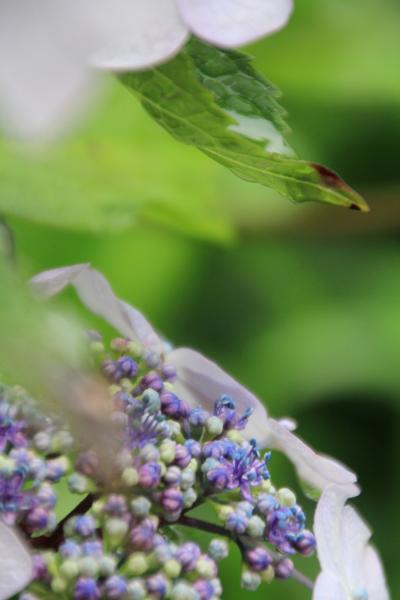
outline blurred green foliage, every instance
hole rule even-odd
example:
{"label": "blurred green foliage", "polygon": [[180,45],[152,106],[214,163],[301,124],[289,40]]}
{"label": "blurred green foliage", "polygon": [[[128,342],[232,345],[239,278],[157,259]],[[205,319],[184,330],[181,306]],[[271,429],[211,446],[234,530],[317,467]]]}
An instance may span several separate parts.
{"label": "blurred green foliage", "polygon": [[[397,0],[335,0],[304,0],[297,4],[295,16],[285,31],[250,48],[261,71],[284,91],[283,104],[289,109],[295,149],[309,159],[329,164],[364,194],[373,211],[367,216],[325,206],[294,206],[261,188],[244,183],[193,149],[179,145],[128,100],[123,90],[108,96],[110,120],[99,124],[95,117],[84,126],[87,133],[100,126],[105,135],[123,138],[132,161],[132,182],[139,205],[149,191],[140,186],[139,173],[150,172],[155,188],[168,190],[178,203],[187,202],[188,221],[194,229],[206,227],[209,210],[223,211],[220,239],[229,240],[229,222],[239,224],[238,241],[220,246],[163,228],[166,223],[183,232],[181,217],[166,210],[164,218],[152,218],[151,211],[134,212],[135,226],[117,233],[101,232],[95,224],[92,233],[74,232],[51,228],[51,219],[36,213],[37,226],[18,218],[18,198],[9,198],[15,205],[15,217],[7,219],[16,236],[17,262],[25,276],[44,268],[89,260],[107,275],[118,293],[141,309],[172,341],[201,349],[234,374],[264,399],[272,414],[297,417],[301,435],[323,451],[338,457],[357,471],[365,493],[355,502],[375,531],[374,541],[382,553],[394,598],[400,598],[397,558],[400,449],[400,167],[400,82],[398,66],[400,5]],[[256,593],[238,592],[238,555],[223,567],[226,597],[304,600],[310,595],[291,582],[277,583]],[[279,483],[296,483],[292,470],[280,456],[274,455],[270,466]],[[48,190],[48,206],[57,210],[57,189],[44,181],[42,190]],[[60,176],[59,188],[70,192],[72,213],[74,201],[73,183]],[[316,572],[315,561],[302,560],[298,566]],[[0,195],[7,198],[7,182],[0,181]],[[107,174],[96,174],[100,187]],[[87,322],[99,324],[84,313]],[[91,219],[90,210],[80,218]],[[71,154],[79,169],[78,155]],[[113,194],[113,181],[106,193]]]}

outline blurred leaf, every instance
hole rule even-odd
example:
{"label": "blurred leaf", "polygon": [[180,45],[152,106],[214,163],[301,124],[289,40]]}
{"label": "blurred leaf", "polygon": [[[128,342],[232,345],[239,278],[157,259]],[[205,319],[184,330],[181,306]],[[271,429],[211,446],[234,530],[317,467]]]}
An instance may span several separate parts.
{"label": "blurred leaf", "polygon": [[243,179],[261,184],[272,189],[296,202],[315,201],[339,205],[365,211],[369,209],[364,200],[333,172],[322,166],[295,159],[284,137],[285,126],[282,119],[283,111],[276,102],[277,90],[267,82],[252,68],[248,57],[240,53],[218,49],[204,44],[194,39],[187,46],[185,50],[172,61],[155,69],[121,75],[120,80],[139,97],[147,111],[172,135],[185,144],[193,145]]}
{"label": "blurred leaf", "polygon": [[59,146],[48,149],[44,152],[22,152],[21,147],[13,148],[5,142],[0,142],[0,214],[16,216],[35,222],[77,231],[90,232],[111,232],[127,229],[139,222],[149,222],[161,225],[194,237],[221,242],[232,240],[232,228],[219,209],[214,177],[209,175],[206,160],[194,166],[191,153],[177,155],[172,151],[169,137],[165,135],[167,144],[159,132],[154,136],[151,123],[139,105],[133,107],[131,98],[118,84],[121,94],[114,96],[86,127],[85,131]]}

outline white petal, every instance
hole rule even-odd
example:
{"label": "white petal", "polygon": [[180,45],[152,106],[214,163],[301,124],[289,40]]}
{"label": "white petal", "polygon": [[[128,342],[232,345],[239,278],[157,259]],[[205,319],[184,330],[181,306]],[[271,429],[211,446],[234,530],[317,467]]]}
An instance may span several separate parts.
{"label": "white petal", "polygon": [[349,600],[349,596],[339,580],[335,576],[328,572],[321,572],[315,583],[313,593],[312,600]]}
{"label": "white petal", "polygon": [[343,568],[344,580],[349,582],[349,586],[356,589],[364,587],[364,577],[362,559],[369,540],[371,536],[371,531],[364,521],[352,506],[345,506],[342,511],[341,526],[342,552],[341,550]]}
{"label": "white petal", "polygon": [[332,573],[337,577],[341,579],[343,575],[342,568],[342,515],[346,497],[342,489],[334,485],[327,487],[323,492],[318,502],[314,518],[314,531],[317,542],[317,552],[319,561],[323,571],[328,571]]}
{"label": "white petal", "polygon": [[162,341],[150,324],[141,313],[117,297],[103,275],[86,264],[81,264],[42,272],[31,279],[30,284],[33,290],[46,297],[57,294],[70,284],[74,286],[81,300],[90,311],[102,317],[124,336],[141,343],[145,349],[150,351],[161,352],[163,348]]}
{"label": "white petal", "polygon": [[268,430],[269,436],[267,440],[267,446],[281,451],[289,458],[296,468],[300,478],[313,488],[323,490],[327,485],[336,484],[342,487],[347,497],[351,497],[359,494],[359,489],[355,484],[357,480],[356,475],[350,471],[340,463],[330,458],[318,454],[298,437],[277,421],[273,419],[268,419]]}
{"label": "white petal", "polygon": [[366,549],[363,567],[364,571],[364,584],[368,593],[368,600],[389,600],[389,594],[386,583],[383,567],[378,554],[372,546],[368,546]]}
{"label": "white petal", "polygon": [[248,438],[256,438],[260,446],[263,446],[266,435],[267,415],[265,407],[253,394],[240,384],[213,362],[194,350],[183,348],[178,348],[167,355],[167,362],[175,367],[177,371],[177,380],[174,385],[177,395],[194,407],[199,405],[212,412],[216,399],[225,394],[231,397],[235,402],[237,409],[242,412],[249,408],[255,409],[243,433]]}
{"label": "white petal", "polygon": [[12,135],[26,139],[35,139],[53,136],[63,130],[69,122],[82,108],[92,87],[94,73],[88,68],[87,59],[94,40],[95,33],[89,16],[77,3],[57,0],[3,0],[0,3],[0,114],[1,126]]}
{"label": "white petal", "polygon": [[183,19],[193,33],[199,37],[215,45],[225,47],[233,47],[245,44],[272,33],[282,28],[287,22],[294,6],[292,0],[177,0]]}
{"label": "white petal", "polygon": [[96,66],[101,68],[120,71],[146,68],[162,62],[176,54],[187,39],[188,31],[179,14],[174,0],[90,0],[94,3],[96,24],[101,34],[101,43],[92,57],[92,63]]}
{"label": "white petal", "polygon": [[31,557],[24,545],[13,529],[7,526],[0,520],[0,600],[6,600],[26,587],[31,580],[33,575],[33,571]]}

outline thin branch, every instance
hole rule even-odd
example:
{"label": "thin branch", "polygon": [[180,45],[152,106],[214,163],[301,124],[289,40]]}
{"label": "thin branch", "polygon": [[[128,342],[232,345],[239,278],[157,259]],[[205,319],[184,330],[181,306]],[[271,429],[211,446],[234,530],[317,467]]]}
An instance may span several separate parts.
{"label": "thin branch", "polygon": [[34,548],[47,549],[57,549],[60,544],[64,541],[64,526],[67,520],[76,515],[85,514],[91,507],[96,498],[94,494],[88,494],[74,509],[59,522],[55,530],[48,536],[45,535],[30,539],[30,543]]}
{"label": "thin branch", "polygon": [[[243,542],[245,540],[249,540],[248,536],[235,536],[229,531],[223,527],[200,519],[183,515],[175,524],[198,529],[206,532],[225,537],[236,543],[242,550]],[[314,583],[302,573],[295,569],[291,577],[296,581],[311,590],[314,588]],[[279,560],[279,555],[271,551],[275,561]]]}

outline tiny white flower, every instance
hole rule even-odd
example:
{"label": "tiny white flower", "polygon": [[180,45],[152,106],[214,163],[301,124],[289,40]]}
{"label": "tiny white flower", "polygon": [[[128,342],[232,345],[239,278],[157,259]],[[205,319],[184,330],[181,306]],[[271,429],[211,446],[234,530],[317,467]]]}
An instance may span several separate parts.
{"label": "tiny white flower", "polygon": [[[244,432],[246,438],[255,438],[261,447],[268,447],[283,452],[296,467],[299,477],[312,488],[320,491],[330,484],[335,484],[341,487],[348,498],[359,494],[356,475],[337,461],[317,453],[292,432],[296,425],[291,419],[276,420],[269,417],[264,405],[256,396],[210,360],[198,352],[187,348],[177,348],[167,352],[166,359],[169,364],[175,367],[177,374],[174,389],[176,393],[193,407],[200,404],[207,410],[212,411],[216,399],[225,393],[233,398],[239,412],[252,407],[253,413]],[[117,298],[109,284],[102,274],[91,268],[89,264],[81,264],[42,272],[31,279],[31,288],[42,296],[49,297],[61,292],[67,285],[73,285],[82,301],[89,310],[102,317],[123,335],[142,345],[146,351],[165,354],[167,346],[143,315],[128,304]]]}
{"label": "tiny white flower", "polygon": [[315,515],[314,527],[317,543],[317,551],[322,570],[316,581],[313,594],[313,600],[389,600],[389,595],[385,580],[383,568],[377,552],[369,543],[371,532],[353,507],[345,505],[346,497],[341,488],[333,485],[325,489],[318,503]]}
{"label": "tiny white flower", "polygon": [[13,529],[0,520],[0,600],[6,600],[22,590],[28,585],[33,576],[33,569],[31,557],[24,544]]}
{"label": "tiny white flower", "polygon": [[285,25],[292,10],[292,0],[69,0],[2,0],[0,4],[0,112],[1,126],[14,136],[34,139],[56,135],[83,106],[92,87],[94,75],[93,66],[103,69],[117,71],[144,69],[166,61],[180,50],[192,32],[201,38],[222,47],[235,47],[272,33]]}

